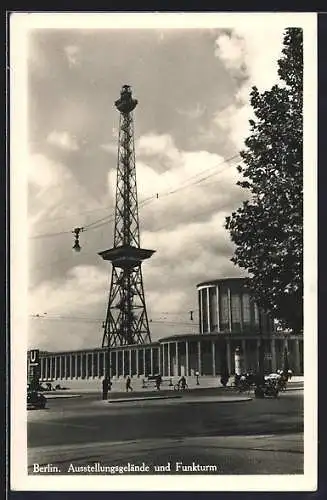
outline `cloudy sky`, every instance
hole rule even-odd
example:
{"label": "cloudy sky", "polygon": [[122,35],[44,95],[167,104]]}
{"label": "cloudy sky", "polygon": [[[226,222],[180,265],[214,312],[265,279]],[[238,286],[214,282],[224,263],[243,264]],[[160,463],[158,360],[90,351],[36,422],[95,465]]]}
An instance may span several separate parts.
{"label": "cloudy sky", "polygon": [[[139,103],[134,114],[138,194],[140,210],[141,246],[157,250],[154,256],[143,264],[143,275],[152,340],[166,335],[198,332],[196,284],[204,280],[242,275],[230,261],[233,250],[228,234],[223,227],[225,217],[241,204],[246,193],[236,186],[238,155],[248,131],[248,120],[251,116],[248,93],[254,83],[261,89],[270,88],[277,80],[277,60],[280,54],[284,27],[281,23],[251,24],[251,15],[243,25],[192,29],[102,29],[66,28],[30,29],[28,33],[28,132],[29,302],[29,346],[52,350],[101,346],[111,269],[96,253],[113,245],[113,210],[119,115],[113,104],[118,97],[122,84],[130,84]],[[72,229],[77,226],[87,227],[80,237],[82,252],[76,253],[72,250],[73,240]],[[194,322],[190,320],[189,310],[194,310]]]}

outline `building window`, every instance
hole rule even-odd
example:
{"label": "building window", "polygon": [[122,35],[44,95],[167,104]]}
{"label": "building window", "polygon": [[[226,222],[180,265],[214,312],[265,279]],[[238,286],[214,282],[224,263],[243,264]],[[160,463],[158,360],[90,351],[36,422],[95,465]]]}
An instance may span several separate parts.
{"label": "building window", "polygon": [[218,327],[217,308],[217,300],[216,287],[213,287],[209,288],[209,304],[210,324],[210,331],[217,331]]}
{"label": "building window", "polygon": [[200,293],[202,293],[202,316],[203,328],[203,332],[208,332],[208,313],[207,294],[207,289],[202,289]]}
{"label": "building window", "polygon": [[221,331],[228,331],[229,329],[229,299],[228,295],[227,290],[223,290],[220,295],[220,322],[221,322],[220,326]]}
{"label": "building window", "polygon": [[250,305],[250,297],[248,293],[244,293],[242,297],[242,301],[243,317],[243,323],[246,324],[250,324],[251,320]]}
{"label": "building window", "polygon": [[238,333],[241,329],[241,302],[240,295],[235,293],[232,293],[231,298],[231,304],[232,324],[232,330],[234,331],[238,331]]}

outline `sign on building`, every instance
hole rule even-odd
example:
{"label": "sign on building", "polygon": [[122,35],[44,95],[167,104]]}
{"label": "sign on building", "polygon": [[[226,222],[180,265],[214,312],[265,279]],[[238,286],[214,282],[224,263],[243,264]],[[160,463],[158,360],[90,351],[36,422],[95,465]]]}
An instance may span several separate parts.
{"label": "sign on building", "polygon": [[30,366],[38,366],[39,364],[39,350],[37,349],[32,349],[31,351],[30,349],[29,362]]}

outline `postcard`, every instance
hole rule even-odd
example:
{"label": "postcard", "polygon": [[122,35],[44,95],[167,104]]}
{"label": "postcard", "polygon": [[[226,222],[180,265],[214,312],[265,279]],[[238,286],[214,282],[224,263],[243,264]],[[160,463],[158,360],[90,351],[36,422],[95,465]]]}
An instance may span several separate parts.
{"label": "postcard", "polygon": [[12,12],[9,17],[10,118],[11,320],[11,486],[12,490],[78,491],[314,491],[317,486],[317,231],[316,200],[317,78],[316,13],[144,13]]}

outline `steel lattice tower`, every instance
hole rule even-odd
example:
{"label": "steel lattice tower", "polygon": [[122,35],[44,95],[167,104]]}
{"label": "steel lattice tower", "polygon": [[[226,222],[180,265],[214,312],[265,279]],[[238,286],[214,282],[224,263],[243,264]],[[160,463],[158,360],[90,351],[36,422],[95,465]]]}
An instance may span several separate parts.
{"label": "steel lattice tower", "polygon": [[151,257],[154,251],[140,248],[140,238],[137,193],[134,140],[133,113],[138,101],[132,97],[131,89],[127,84],[122,87],[120,98],[114,103],[120,115],[116,190],[114,241],[114,247],[98,254],[104,259],[112,262],[112,273],[110,290],[103,336],[102,347],[112,347],[131,344],[143,344],[151,342],[145,299],[141,267],[142,261]]}

